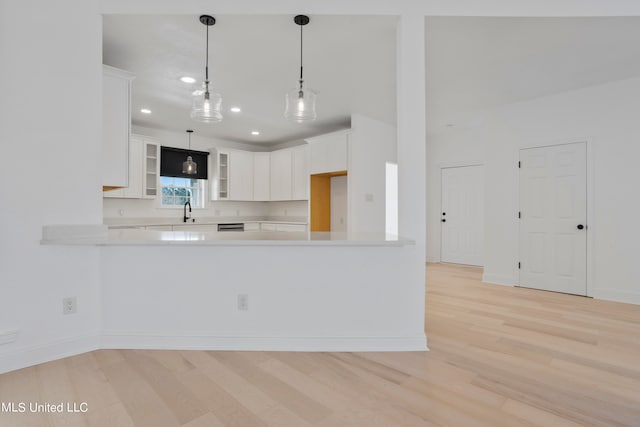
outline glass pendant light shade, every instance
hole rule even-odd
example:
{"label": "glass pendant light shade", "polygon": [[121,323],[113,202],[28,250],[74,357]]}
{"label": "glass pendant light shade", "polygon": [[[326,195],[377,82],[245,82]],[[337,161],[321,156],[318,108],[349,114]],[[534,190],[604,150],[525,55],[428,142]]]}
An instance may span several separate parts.
{"label": "glass pendant light shade", "polygon": [[223,117],[221,112],[222,104],[222,100],[221,95],[208,89],[205,83],[202,88],[196,89],[192,94],[192,109],[190,115],[191,119],[206,123],[214,123],[222,121]]}
{"label": "glass pendant light shade", "polygon": [[182,173],[193,175],[197,174],[197,163],[193,161],[192,156],[188,156],[186,161],[182,163]]}
{"label": "glass pendant light shade", "polygon": [[316,110],[316,94],[313,90],[303,87],[301,83],[299,88],[293,88],[286,93],[286,102],[284,116],[287,120],[298,122],[314,121],[317,117]]}
{"label": "glass pendant light shade", "polygon": [[[187,156],[187,160],[182,163],[182,173],[190,175],[196,175],[197,173],[197,163],[193,161],[192,156]],[[189,150],[191,150],[191,135],[193,132],[193,130],[187,130],[188,136],[188,140]]]}

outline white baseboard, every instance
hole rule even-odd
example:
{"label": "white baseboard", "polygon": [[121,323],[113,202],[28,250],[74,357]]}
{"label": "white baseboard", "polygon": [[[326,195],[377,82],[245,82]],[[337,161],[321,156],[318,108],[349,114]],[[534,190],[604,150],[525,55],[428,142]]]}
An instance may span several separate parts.
{"label": "white baseboard", "polygon": [[3,373],[75,355],[99,349],[99,337],[95,336],[84,336],[63,340],[59,340],[46,344],[24,348],[2,354],[0,354],[0,373]]}
{"label": "white baseboard", "polygon": [[482,279],[483,282],[488,283],[507,286],[517,286],[517,281],[514,277],[505,275],[499,275],[487,273],[484,273]]}
{"label": "white baseboard", "polygon": [[633,304],[640,304],[640,294],[626,291],[610,290],[600,290],[596,289],[591,296],[594,298],[599,299],[612,301]]}
{"label": "white baseboard", "polygon": [[264,351],[348,352],[387,351],[428,351],[426,336],[406,337],[291,337],[237,336],[216,336],[198,335],[168,336],[148,334],[127,334],[105,331],[102,337],[101,348],[108,349],[150,349],[215,350]]}

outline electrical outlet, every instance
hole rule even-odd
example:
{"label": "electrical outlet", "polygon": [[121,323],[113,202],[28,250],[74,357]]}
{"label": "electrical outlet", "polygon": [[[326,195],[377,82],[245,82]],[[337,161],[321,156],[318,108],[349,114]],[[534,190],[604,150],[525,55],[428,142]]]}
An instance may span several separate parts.
{"label": "electrical outlet", "polygon": [[68,298],[63,298],[63,313],[64,315],[73,314],[77,313],[77,298],[75,297],[66,297]]}
{"label": "electrical outlet", "polygon": [[247,311],[249,307],[248,306],[248,295],[246,294],[238,294],[237,299],[237,309],[240,311]]}

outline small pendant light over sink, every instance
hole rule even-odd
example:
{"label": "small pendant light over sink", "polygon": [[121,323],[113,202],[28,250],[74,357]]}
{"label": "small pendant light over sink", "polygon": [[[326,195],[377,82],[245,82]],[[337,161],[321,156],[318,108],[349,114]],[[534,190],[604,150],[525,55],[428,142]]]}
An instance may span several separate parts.
{"label": "small pendant light over sink", "polygon": [[192,94],[192,98],[193,102],[192,109],[190,116],[194,120],[206,123],[213,123],[222,121],[223,117],[221,113],[221,107],[222,99],[220,94],[212,91],[210,88],[210,84],[208,72],[209,44],[209,27],[214,25],[216,21],[214,17],[207,15],[200,15],[199,21],[206,26],[206,54],[205,77],[202,87],[195,90]]}
{"label": "small pendant light over sink", "polygon": [[308,88],[304,88],[303,73],[303,27],[309,23],[309,17],[305,15],[298,15],[294,17],[294,23],[300,26],[300,73],[297,87],[288,91],[286,95],[286,103],[284,115],[286,119],[296,122],[305,122],[315,120],[317,116],[315,104],[316,98],[316,93]]}
{"label": "small pendant light over sink", "polygon": [[[196,175],[197,173],[197,163],[193,161],[192,156],[188,155],[186,161],[183,162],[182,167],[182,173],[184,173],[190,175]],[[191,150],[191,135],[193,132],[193,130],[185,130],[188,134],[189,142],[189,150]]]}

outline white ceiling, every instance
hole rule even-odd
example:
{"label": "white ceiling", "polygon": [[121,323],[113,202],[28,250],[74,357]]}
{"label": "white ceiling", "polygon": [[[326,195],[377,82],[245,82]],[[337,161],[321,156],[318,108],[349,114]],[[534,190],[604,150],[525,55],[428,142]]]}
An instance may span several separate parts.
{"label": "white ceiling", "polygon": [[[200,124],[189,119],[190,87],[177,79],[184,75],[194,76],[200,84],[204,74],[205,28],[195,15],[104,15],[104,63],[133,72],[138,77],[134,81],[132,107],[134,124],[182,132],[191,127],[200,135],[256,144],[277,144],[348,127],[351,113],[359,113],[394,124],[396,119],[395,42],[396,18],[380,16],[311,16],[311,23],[304,28],[305,81],[318,92],[318,120],[310,124],[289,123],[283,117],[285,91],[296,84],[299,62],[299,27],[292,22],[292,16],[216,16],[217,22],[210,30],[210,74],[214,87],[222,94],[225,120],[217,124]],[[474,111],[640,75],[640,17],[553,18],[430,17],[425,22],[427,124],[431,131],[454,125],[464,127]],[[227,109],[235,104],[244,110],[239,114],[230,113]],[[141,107],[150,108],[154,113],[149,116],[139,113]],[[252,129],[262,132],[257,137],[250,135]]]}
{"label": "white ceiling", "polygon": [[[189,117],[191,103],[190,94],[192,86],[178,81],[182,75],[194,76],[201,83],[204,76],[206,27],[200,23],[198,16],[182,15],[105,15],[103,23],[103,63],[135,73],[132,98],[132,120],[134,124],[182,132],[193,128],[198,135],[257,144],[277,144],[348,127],[352,113],[360,113],[391,123],[396,122],[395,49],[396,18],[389,17],[310,16],[311,22],[304,29],[304,75],[306,84],[318,92],[317,107],[318,119],[310,124],[290,123],[283,118],[285,93],[297,83],[299,68],[299,26],[293,23],[293,16],[215,16],[217,21],[210,29],[209,75],[214,87],[223,97],[224,119],[221,123],[205,124],[192,121]],[[239,106],[243,111],[237,115],[228,111],[231,106]],[[152,109],[151,116],[140,113],[142,107]],[[251,130],[261,131],[260,136],[251,136]]]}
{"label": "white ceiling", "polygon": [[425,19],[427,119],[429,128],[434,131],[450,125],[468,127],[469,112],[632,77],[640,75],[640,17],[588,18],[492,18],[470,17],[435,17]]}

